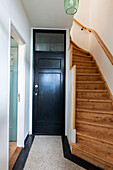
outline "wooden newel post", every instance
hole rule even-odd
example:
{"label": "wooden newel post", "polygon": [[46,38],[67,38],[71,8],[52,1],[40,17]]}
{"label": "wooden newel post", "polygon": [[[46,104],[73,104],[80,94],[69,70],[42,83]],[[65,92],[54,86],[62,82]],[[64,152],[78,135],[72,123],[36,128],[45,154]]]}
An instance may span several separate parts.
{"label": "wooden newel post", "polygon": [[73,45],[71,43],[70,48],[70,71],[72,69],[72,65],[73,57]]}

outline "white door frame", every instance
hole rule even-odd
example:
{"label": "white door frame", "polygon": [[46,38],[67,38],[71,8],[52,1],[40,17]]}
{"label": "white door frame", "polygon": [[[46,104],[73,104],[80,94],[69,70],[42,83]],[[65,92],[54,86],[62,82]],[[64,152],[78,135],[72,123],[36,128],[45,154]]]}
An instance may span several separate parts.
{"label": "white door frame", "polygon": [[[24,126],[25,108],[25,65],[26,47],[26,43],[19,33],[14,25],[10,19],[9,22],[9,44],[8,61],[8,102],[7,125],[7,135],[8,133],[7,140],[7,145],[9,149],[9,111],[10,95],[10,51],[11,45],[10,40],[11,42],[11,35],[17,41],[19,45],[18,52],[18,94],[20,94],[20,103],[18,100],[17,117],[17,147],[24,147]],[[8,151],[8,158],[9,156],[9,150]]]}
{"label": "white door frame", "polygon": [[32,134],[32,122],[33,124],[32,115],[33,99],[33,30],[35,29],[56,30],[66,30],[66,65],[65,80],[65,135],[67,135],[67,131],[68,123],[67,125],[68,120],[67,115],[68,117],[68,112],[67,108],[68,104],[68,99],[67,101],[68,97],[68,70],[70,70],[69,67],[70,69],[70,64],[68,60],[69,60],[70,54],[68,48],[69,50],[70,38],[69,33],[69,29],[57,28],[31,28],[31,46],[30,61],[30,98],[29,113],[29,133]]}

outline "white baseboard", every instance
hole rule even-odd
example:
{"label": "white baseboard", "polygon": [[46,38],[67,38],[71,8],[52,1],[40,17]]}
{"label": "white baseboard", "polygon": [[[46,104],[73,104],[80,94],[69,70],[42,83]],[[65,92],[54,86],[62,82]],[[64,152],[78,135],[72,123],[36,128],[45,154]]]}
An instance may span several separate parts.
{"label": "white baseboard", "polygon": [[72,129],[71,137],[71,141],[72,143],[76,143],[76,129],[74,129],[73,131]]}

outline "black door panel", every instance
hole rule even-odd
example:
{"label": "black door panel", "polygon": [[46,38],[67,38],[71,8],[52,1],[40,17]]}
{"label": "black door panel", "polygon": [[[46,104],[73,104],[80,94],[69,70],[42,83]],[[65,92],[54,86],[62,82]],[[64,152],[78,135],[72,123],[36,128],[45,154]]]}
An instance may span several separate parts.
{"label": "black door panel", "polygon": [[36,134],[43,134],[60,135],[64,134],[65,128],[65,98],[64,94],[65,90],[65,82],[64,78],[65,72],[64,66],[65,60],[64,61],[65,56],[65,52],[45,52],[35,51],[34,49],[34,75],[33,104],[33,133]]}

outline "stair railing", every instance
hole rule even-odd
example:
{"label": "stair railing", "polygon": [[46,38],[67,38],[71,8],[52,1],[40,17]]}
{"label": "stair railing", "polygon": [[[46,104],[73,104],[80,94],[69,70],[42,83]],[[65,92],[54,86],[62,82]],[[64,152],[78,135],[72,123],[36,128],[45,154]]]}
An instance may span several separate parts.
{"label": "stair railing", "polygon": [[88,28],[84,26],[75,19],[73,17],[73,21],[77,23],[81,28],[81,30],[85,30],[83,29],[90,31],[88,32],[92,32],[96,38],[101,47],[107,56],[113,66],[113,57],[111,53],[108,49],[107,47],[99,36],[96,32],[95,30]]}

